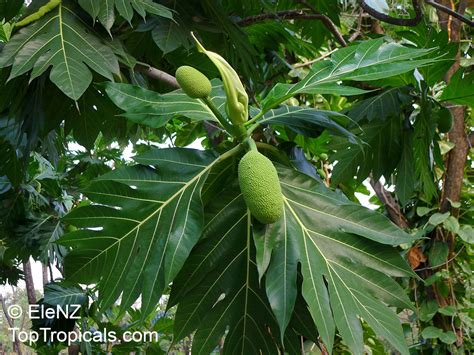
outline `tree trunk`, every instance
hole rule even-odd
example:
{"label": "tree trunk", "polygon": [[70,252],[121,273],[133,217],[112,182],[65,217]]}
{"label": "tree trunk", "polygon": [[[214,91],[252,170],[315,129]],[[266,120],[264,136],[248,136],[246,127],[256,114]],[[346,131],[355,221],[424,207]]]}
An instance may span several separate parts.
{"label": "tree trunk", "polygon": [[[469,141],[466,133],[465,120],[465,113],[466,111],[464,106],[447,103],[446,105],[451,111],[453,118],[453,126],[448,135],[450,141],[455,144],[454,148],[448,153],[446,165],[446,171],[440,203],[440,213],[448,212],[457,217],[458,215],[458,209],[452,207],[450,201],[459,202],[461,193],[465,167],[469,148]],[[459,42],[461,35],[461,22],[450,16],[438,11],[439,22],[444,29],[448,31],[451,42]],[[434,235],[435,240],[447,242],[449,247],[449,258],[453,257],[454,253],[455,235],[447,230],[442,231],[437,231]],[[452,291],[448,297],[443,297],[439,292],[437,288],[433,285],[431,288],[440,307],[447,305],[454,305],[456,301]],[[433,320],[436,327],[448,330],[451,328],[451,321],[450,317],[439,314],[437,314]],[[445,75],[445,81],[449,83],[454,73],[459,69],[461,54],[458,49],[455,62]],[[466,11],[467,0],[461,0],[455,10],[462,15]],[[462,330],[457,328],[456,330],[457,340],[456,345],[461,346],[463,341]],[[438,2],[451,8],[455,5],[449,0],[443,0]],[[452,290],[453,287],[451,278],[447,282],[447,286]],[[446,264],[446,269],[450,266]]]}
{"label": "tree trunk", "polygon": [[32,275],[31,266],[29,259],[25,262],[23,262],[23,270],[25,278],[26,289],[28,301],[29,304],[34,304],[36,303],[36,299],[34,283]]}
{"label": "tree trunk", "polygon": [[42,272],[43,288],[44,290],[45,285],[49,283],[48,272],[48,265],[43,263],[42,264]]}
{"label": "tree trunk", "polygon": [[[7,308],[3,297],[0,293],[0,302],[5,318],[7,321],[9,328],[14,328],[14,323],[7,311]],[[14,351],[15,353],[20,355],[22,354],[21,350],[21,346],[19,341],[17,338],[13,339],[13,345]]]}
{"label": "tree trunk", "polygon": [[440,211],[443,213],[451,210],[454,215],[457,215],[457,209],[453,209],[450,204],[449,200],[455,202],[459,202],[461,192],[465,166],[469,149],[469,144],[467,135],[465,131],[465,106],[453,105],[455,106],[448,106],[453,116],[453,127],[448,134],[450,141],[456,145],[448,154],[445,180],[444,185],[443,194],[440,206]]}

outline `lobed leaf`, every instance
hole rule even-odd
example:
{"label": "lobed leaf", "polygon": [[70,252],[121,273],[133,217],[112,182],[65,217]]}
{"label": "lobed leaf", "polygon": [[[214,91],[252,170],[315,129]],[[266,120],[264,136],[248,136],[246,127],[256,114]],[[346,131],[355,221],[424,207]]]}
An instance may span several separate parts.
{"label": "lobed leaf", "polygon": [[282,105],[276,109],[269,110],[258,122],[286,126],[296,132],[306,136],[314,137],[318,135],[326,128],[333,133],[344,137],[354,144],[358,143],[356,136],[343,127],[339,122],[349,122],[348,117],[336,112],[303,107]]}
{"label": "lobed leaf", "polygon": [[293,287],[297,263],[301,263],[301,270],[303,278],[302,292],[321,337],[328,349],[332,348],[336,327],[345,342],[354,353],[362,353],[363,339],[359,316],[366,320],[378,335],[384,337],[402,353],[408,353],[398,317],[384,304],[388,304],[403,308],[413,308],[401,287],[388,276],[410,276],[414,273],[396,250],[382,244],[397,244],[412,241],[412,237],[399,229],[382,215],[350,202],[327,189],[320,183],[290,169],[278,167],[285,203],[285,211],[282,219],[273,225],[267,226],[265,233],[266,243],[264,247],[271,247],[266,253],[271,255],[266,275],[281,275],[278,284],[268,276],[266,283],[267,295],[280,326],[280,331],[284,333],[287,320],[286,315],[293,313],[294,297],[290,297]]}
{"label": "lobed leaf", "polygon": [[119,74],[119,67],[117,59],[111,49],[103,43],[93,33],[69,5],[62,4],[36,22],[22,29],[12,37],[2,50],[0,58],[0,67],[12,66],[9,80],[30,71],[30,81],[40,76],[52,67],[49,77],[65,94],[74,100],[79,99],[92,81],[92,74],[90,69],[112,81],[114,74]]}
{"label": "lobed leaf", "polygon": [[[107,94],[114,103],[126,113],[121,115],[134,122],[150,126],[155,128],[163,126],[171,119],[177,117],[185,117],[193,120],[200,121],[204,120],[217,121],[217,119],[207,105],[198,99],[193,99],[188,96],[180,89],[165,94],[161,94],[129,84],[113,83],[105,83],[104,86]],[[225,97],[221,81],[215,79],[211,81],[213,86],[211,94],[211,98],[214,103],[221,113],[225,114]]]}
{"label": "lobed leaf", "polygon": [[211,152],[196,151],[189,149],[154,149],[134,158],[139,165],[118,169],[102,176],[92,183],[84,193],[92,202],[91,205],[75,209],[65,217],[66,222],[76,225],[80,229],[67,235],[61,239],[61,244],[73,247],[72,252],[66,257],[65,270],[68,279],[87,284],[98,282],[101,306],[105,308],[111,305],[120,295],[122,311],[130,306],[141,294],[142,312],[144,316],[150,313],[158,302],[163,291],[178,273],[192,249],[200,237],[203,226],[203,209],[201,199],[201,190],[209,172],[220,160]]}
{"label": "lobed leaf", "polygon": [[168,307],[179,303],[176,314],[174,331],[175,342],[197,329],[193,339],[192,354],[208,354],[214,349],[228,327],[223,353],[253,353],[278,354],[277,344],[270,334],[278,329],[270,307],[263,291],[259,286],[252,242],[251,218],[240,193],[233,189],[227,189],[213,205],[208,216],[203,235],[203,240],[193,251],[173,285]]}
{"label": "lobed leaf", "polygon": [[421,58],[434,51],[434,49],[418,49],[407,47],[394,43],[385,43],[383,39],[374,39],[341,49],[333,53],[330,60],[320,61],[313,65],[309,74],[302,80],[295,84],[277,84],[262,102],[263,109],[267,110],[295,95],[303,93],[318,94],[358,95],[367,91],[342,85],[340,81],[369,81],[381,79],[404,73],[432,63],[438,60],[437,58]]}
{"label": "lobed leaf", "polygon": [[134,14],[134,9],[144,20],[147,12],[156,15],[166,18],[172,18],[172,11],[166,7],[151,0],[106,0],[102,1],[86,0],[79,0],[80,6],[89,13],[94,20],[97,18],[100,22],[109,32],[115,21],[115,8],[121,16],[129,22],[131,22]]}

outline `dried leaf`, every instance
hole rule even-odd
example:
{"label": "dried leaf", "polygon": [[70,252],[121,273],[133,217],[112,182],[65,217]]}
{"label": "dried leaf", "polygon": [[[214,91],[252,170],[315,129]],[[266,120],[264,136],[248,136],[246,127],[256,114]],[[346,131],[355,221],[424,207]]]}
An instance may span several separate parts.
{"label": "dried leaf", "polygon": [[412,247],[409,251],[407,255],[408,260],[412,269],[416,269],[421,263],[426,262],[427,258],[423,253],[419,247]]}

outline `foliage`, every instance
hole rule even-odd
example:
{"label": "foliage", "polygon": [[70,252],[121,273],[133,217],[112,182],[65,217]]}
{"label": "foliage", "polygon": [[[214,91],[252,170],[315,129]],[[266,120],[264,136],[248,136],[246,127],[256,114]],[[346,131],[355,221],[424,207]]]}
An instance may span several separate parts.
{"label": "foliage", "polygon": [[[408,28],[384,25],[385,36],[367,32],[371,19],[360,17],[356,2],[316,1],[185,1],[119,0],[113,1],[65,0],[45,14],[37,12],[47,1],[39,0],[26,7],[21,1],[0,1],[0,165],[0,283],[14,285],[22,279],[21,263],[31,257],[61,271],[63,278],[45,286],[41,305],[81,304],[81,319],[37,320],[32,329],[46,326],[54,330],[77,328],[97,335],[96,341],[77,343],[83,353],[110,351],[115,353],[180,351],[197,353],[298,353],[317,346],[322,353],[461,352],[471,347],[472,320],[471,285],[473,169],[465,169],[460,201],[450,201],[451,209],[441,209],[449,157],[455,145],[442,127],[452,103],[472,107],[472,69],[462,65],[446,84],[443,77],[455,60],[459,45],[450,42],[448,33],[426,17],[420,25]],[[259,150],[277,169],[283,197],[283,215],[277,222],[265,225],[257,221],[247,207],[238,184],[237,166],[245,152]],[[154,66],[172,74],[182,65],[193,66],[209,78],[213,89],[207,97],[191,98]],[[126,330],[156,330],[160,340],[128,343],[103,340],[107,328],[122,337]],[[350,45],[338,48],[341,41],[326,21],[258,16],[315,10],[329,19]],[[386,196],[369,198],[376,211],[361,206],[359,199],[379,181]],[[67,343],[29,344],[39,353],[57,352],[67,347]],[[393,224],[393,202],[406,221],[406,231]],[[459,47],[466,60],[473,56],[467,39]],[[382,1],[380,10],[400,15],[391,2]],[[25,26],[14,25],[36,12],[34,21]],[[472,117],[466,121],[466,132],[472,133]],[[472,167],[472,153],[466,165]]]}

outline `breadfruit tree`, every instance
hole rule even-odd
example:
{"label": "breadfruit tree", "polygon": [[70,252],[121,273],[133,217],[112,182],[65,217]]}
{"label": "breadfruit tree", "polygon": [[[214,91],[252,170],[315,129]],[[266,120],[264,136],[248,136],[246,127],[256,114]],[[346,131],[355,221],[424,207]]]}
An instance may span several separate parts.
{"label": "breadfruit tree", "polygon": [[[0,1],[0,114],[0,206],[0,283],[15,284],[23,278],[31,286],[30,257],[44,263],[44,298],[29,300],[49,307],[77,304],[81,306],[81,319],[36,320],[31,329],[97,331],[104,335],[93,341],[38,341],[27,345],[41,352],[55,352],[69,346],[69,352],[166,352],[266,354],[301,354],[316,348],[322,353],[408,352],[412,350],[461,351],[469,347],[472,322],[468,314],[469,255],[472,251],[472,189],[468,149],[473,91],[469,40],[461,40],[472,23],[461,0],[456,9],[432,2],[392,7],[390,2],[352,3],[329,1],[250,2],[192,1],[34,1],[27,6],[21,1]],[[157,330],[159,339],[125,342],[124,331]],[[107,328],[119,333],[115,340],[106,340]],[[15,338],[12,346],[19,352],[24,346]]]}

